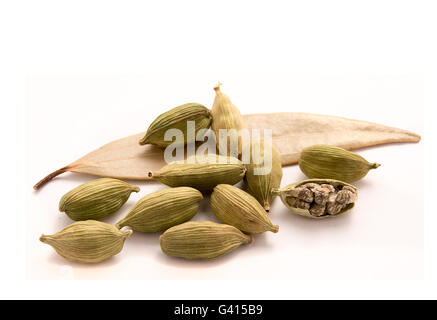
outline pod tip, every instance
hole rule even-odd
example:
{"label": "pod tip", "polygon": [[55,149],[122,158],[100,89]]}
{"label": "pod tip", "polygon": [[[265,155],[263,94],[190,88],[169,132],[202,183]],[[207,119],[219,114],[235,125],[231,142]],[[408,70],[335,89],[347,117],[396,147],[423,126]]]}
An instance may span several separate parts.
{"label": "pod tip", "polygon": [[249,236],[249,240],[247,244],[253,244],[254,240],[254,237],[253,236]]}
{"label": "pod tip", "polygon": [[270,206],[268,202],[266,200],[264,203],[264,208],[266,212],[269,212],[270,210]]}
{"label": "pod tip", "polygon": [[273,233],[277,233],[279,230],[279,225],[275,225],[274,227],[273,225],[273,230],[272,231]]}
{"label": "pod tip", "polygon": [[214,90],[216,91],[220,91],[220,86],[223,84],[219,82],[218,81],[217,85],[214,86]]}
{"label": "pod tip", "polygon": [[276,188],[274,188],[271,190],[271,194],[274,196],[277,196],[281,194],[280,189]]}
{"label": "pod tip", "polygon": [[149,144],[148,138],[147,135],[138,141],[139,145],[144,145]]}
{"label": "pod tip", "polygon": [[123,233],[124,239],[128,238],[133,232],[133,230],[129,228],[120,231]]}

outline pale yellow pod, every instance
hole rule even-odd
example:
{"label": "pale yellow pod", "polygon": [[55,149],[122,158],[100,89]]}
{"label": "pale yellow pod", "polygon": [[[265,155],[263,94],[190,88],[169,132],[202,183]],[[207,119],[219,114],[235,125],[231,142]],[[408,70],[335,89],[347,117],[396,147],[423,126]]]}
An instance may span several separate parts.
{"label": "pale yellow pod", "polygon": [[114,226],[106,223],[92,220],[74,222],[62,230],[52,235],[42,235],[39,240],[53,247],[57,253],[65,259],[86,263],[97,263],[107,259],[119,253],[123,247],[125,239],[131,235],[132,230],[120,230]]}
{"label": "pale yellow pod", "polygon": [[[219,143],[219,133],[220,129],[224,129],[228,130],[235,129],[235,132],[230,132],[230,135],[227,139],[227,150],[226,155],[230,155],[236,157],[241,154],[242,150],[242,144],[241,137],[238,136],[238,131],[246,127],[242,116],[239,110],[231,101],[227,95],[223,93],[220,89],[220,82],[214,88],[216,95],[211,111],[212,118],[213,118],[211,126],[212,129],[215,133],[217,142],[217,146],[220,152]],[[238,139],[238,154],[231,152],[230,147],[230,141],[233,139]]]}

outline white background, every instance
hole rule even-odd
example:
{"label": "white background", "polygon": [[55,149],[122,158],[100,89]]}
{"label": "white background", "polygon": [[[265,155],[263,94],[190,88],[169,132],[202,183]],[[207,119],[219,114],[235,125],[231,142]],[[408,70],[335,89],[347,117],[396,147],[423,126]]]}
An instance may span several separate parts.
{"label": "white background", "polygon": [[[129,119],[129,125],[120,125],[121,120],[149,105],[156,116],[162,107],[194,99],[206,104],[214,99],[209,89],[217,80],[207,74],[178,86],[169,76],[164,82],[162,72],[195,72],[204,71],[257,72],[261,71],[292,72],[287,83],[297,86],[298,90],[276,83],[271,73],[266,80],[242,82],[248,74],[215,74],[227,85],[223,87],[242,111],[261,109],[302,111],[336,114],[393,125],[424,134],[422,103],[425,107],[426,137],[432,141],[435,101],[435,25],[432,2],[418,1],[368,1],[359,5],[346,1],[318,2],[224,2],[220,4],[196,1],[177,3],[108,2],[88,1],[65,5],[55,1],[2,3],[0,10],[3,127],[3,198],[4,229],[2,233],[2,298],[280,298],[419,298],[435,296],[435,216],[432,204],[433,170],[428,170],[423,188],[423,150],[425,139],[419,144],[372,148],[361,152],[365,157],[382,162],[383,166],[370,174],[360,185],[360,203],[351,215],[321,223],[299,219],[285,212],[277,200],[271,218],[282,227],[280,233],[261,236],[252,247],[242,248],[218,264],[192,265],[161,258],[151,236],[133,238],[126,242],[126,250],[105,268],[100,268],[91,279],[136,277],[136,272],[126,269],[124,274],[112,275],[129,258],[133,264],[151,262],[164,269],[160,277],[150,266],[140,278],[157,280],[140,282],[40,282],[27,279],[72,275],[86,278],[90,268],[70,265],[61,272],[63,263],[41,247],[35,250],[28,244],[40,226],[46,233],[67,222],[56,213],[54,199],[83,179],[70,176],[55,181],[35,197],[30,188],[36,178],[106,141],[144,129],[148,118]],[[33,110],[24,112],[30,101],[28,81],[48,84],[58,79],[55,89],[84,78],[85,84],[63,90],[71,96],[50,92],[46,96],[49,106],[41,106],[43,115],[50,107],[49,118],[36,127]],[[372,202],[391,186],[396,187],[386,198],[394,202],[403,201],[410,210],[392,211],[392,202]],[[149,94],[137,87],[126,89],[122,79],[137,85],[152,83],[155,93]],[[293,181],[300,176],[295,167],[285,169],[283,184]],[[385,177],[394,178],[400,169],[410,180],[397,185]],[[422,267],[422,242],[417,237],[423,227],[425,231],[424,273]],[[218,270],[237,281],[212,281]],[[356,250],[385,263],[376,267],[379,262],[357,257]],[[426,167],[430,169],[433,151],[427,148]],[[386,77],[396,79],[397,91],[384,81]],[[246,271],[244,277],[236,277],[235,264]],[[40,272],[44,263],[59,272]],[[372,75],[353,74],[349,77],[343,72],[377,72]],[[150,80],[151,71],[161,73],[156,82]],[[423,212],[420,194],[423,190],[427,205]],[[420,196],[417,203],[409,203],[411,194]],[[403,273],[397,269],[419,270],[417,274]],[[357,234],[352,234],[358,223],[365,223]],[[32,146],[27,143],[34,140],[49,138]],[[305,258],[306,267],[298,258],[291,261],[293,255]],[[34,160],[35,146],[43,148]],[[356,87],[353,83],[367,83],[368,87]],[[204,281],[172,281],[193,278]],[[101,80],[86,84],[93,76]],[[133,254],[144,248],[144,256]],[[124,210],[136,200],[133,196]],[[84,103],[86,96],[95,100]],[[420,72],[424,78],[422,92]],[[302,251],[309,246],[315,251]],[[292,265],[292,270],[283,269],[287,265]],[[385,236],[383,244],[376,240]],[[333,253],[326,249],[336,247]],[[341,90],[342,83],[348,90]],[[386,268],[392,268],[389,276]]]}
{"label": "white background", "polygon": [[[84,265],[64,261],[48,246],[37,241],[41,233],[52,234],[74,222],[57,210],[59,200],[65,192],[94,177],[69,174],[57,178],[37,192],[28,192],[27,229],[27,274],[30,279],[260,279],[423,279],[423,172],[414,168],[423,166],[423,142],[416,144],[379,146],[359,152],[372,162],[382,163],[381,167],[370,172],[364,180],[356,183],[360,193],[356,208],[348,215],[320,221],[294,216],[276,198],[271,211],[271,220],[280,226],[279,234],[268,233],[255,237],[255,242],[215,261],[185,261],[164,256],[159,247],[159,234],[135,234],[127,240],[122,253],[100,265]],[[419,74],[285,73],[148,73],[143,75],[79,76],[65,75],[51,76],[31,75],[27,87],[28,109],[28,189],[47,173],[68,164],[80,156],[112,140],[142,131],[161,113],[175,106],[192,101],[197,101],[211,108],[215,94],[212,86],[219,80],[223,83],[222,89],[240,109],[243,114],[264,112],[299,111],[330,114],[372,121],[399,127],[423,134],[423,78]],[[165,186],[152,182],[132,182],[141,186],[141,192],[132,195],[120,211],[104,220],[113,224],[121,219],[140,198]],[[305,178],[297,166],[284,168],[282,187]],[[205,199],[195,220],[216,220],[209,208],[209,200]]]}

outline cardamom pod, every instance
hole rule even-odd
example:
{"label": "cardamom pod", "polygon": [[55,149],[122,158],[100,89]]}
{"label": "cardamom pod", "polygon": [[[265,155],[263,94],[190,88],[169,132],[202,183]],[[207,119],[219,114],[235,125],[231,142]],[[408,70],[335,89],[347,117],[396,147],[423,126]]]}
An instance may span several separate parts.
{"label": "cardamom pod", "polygon": [[57,253],[65,259],[70,260],[87,263],[97,263],[107,259],[119,253],[123,247],[125,239],[129,237],[133,230],[118,230],[115,226],[101,222],[92,220],[76,222],[68,226],[63,230],[52,235],[42,235],[39,240],[53,247]]}
{"label": "cardamom pod", "polygon": [[244,234],[236,228],[229,225],[216,223],[208,221],[195,221],[191,222],[187,222],[169,229],[160,236],[160,245],[163,252],[169,256],[180,257],[188,259],[213,259],[226,254],[234,250],[243,244],[252,243],[252,237]]}
{"label": "cardamom pod", "polygon": [[268,215],[256,199],[249,194],[238,188],[230,185],[222,184],[215,187],[210,199],[210,205],[213,212],[222,223],[231,225],[248,234],[257,234],[269,231],[276,233],[279,229],[279,225],[273,225]]}
{"label": "cardamom pod", "polygon": [[84,183],[73,189],[64,195],[59,202],[59,211],[64,212],[72,219],[77,221],[88,220],[100,220],[119,210],[123,204],[127,201],[132,192],[138,192],[140,188],[129,184],[121,180],[109,178],[101,178]]}
{"label": "cardamom pod", "polygon": [[204,198],[198,190],[188,187],[179,187],[175,188],[168,188],[154,192],[142,198],[138,202],[121,221],[115,225],[119,228],[126,226],[130,226],[133,230],[141,232],[155,232],[168,229],[170,227],[180,224],[189,220],[197,213],[200,201]]}
{"label": "cardamom pod", "polygon": [[170,141],[165,141],[164,138],[165,132],[169,129],[180,129],[184,135],[184,143],[190,143],[195,141],[195,136],[190,140],[188,140],[187,127],[187,121],[195,121],[195,134],[202,129],[208,129],[211,124],[211,115],[209,110],[203,105],[196,103],[188,103],[174,108],[162,114],[155,119],[149,127],[144,137],[139,141],[139,145],[152,144],[162,147],[166,147],[174,142]]}
{"label": "cardamom pod", "polygon": [[192,156],[183,161],[178,161],[172,162],[162,168],[157,172],[149,172],[147,176],[171,187],[183,186],[187,186],[195,188],[201,191],[205,191],[212,190],[217,185],[221,183],[231,184],[235,184],[244,178],[246,169],[238,159],[224,156],[214,155],[204,155],[200,156]]}
{"label": "cardamom pod", "polygon": [[[265,141],[262,139],[259,141],[251,143],[251,157],[250,164],[246,164],[247,171],[245,176],[245,180],[247,184],[248,192],[255,197],[268,213],[270,209],[270,205],[275,196],[272,192],[272,189],[280,187],[282,176],[282,168],[280,155],[274,147],[270,146],[268,150],[271,150],[271,168],[270,172],[263,174],[255,172],[256,169],[260,170],[266,163],[265,158],[263,164],[262,160],[265,156],[264,151]],[[253,151],[254,143],[259,143],[260,148],[259,153],[254,158]]]}
{"label": "cardamom pod", "polygon": [[[213,119],[211,126],[212,130],[215,132],[216,138],[217,146],[221,154],[237,157],[242,153],[242,143],[241,138],[238,134],[238,131],[245,128],[244,120],[239,110],[231,101],[227,95],[221,92],[220,88],[221,84],[219,83],[214,88],[216,95],[211,111]],[[224,151],[220,150],[219,142],[220,138],[220,129],[224,129],[228,130],[227,147]],[[238,155],[236,151],[231,150],[231,141],[238,142]]]}
{"label": "cardamom pod", "polygon": [[364,158],[357,154],[338,147],[326,145],[313,145],[302,150],[299,161],[299,165],[303,173],[310,178],[319,178],[334,179],[347,182],[354,182],[364,177],[370,169],[378,168],[380,165],[376,163],[370,163]]}
{"label": "cardamom pod", "polygon": [[285,206],[292,212],[306,217],[315,218],[322,218],[338,216],[352,209],[357,199],[357,188],[347,183],[341,181],[330,179],[308,179],[288,185],[285,188],[272,190],[274,193],[279,195]]}

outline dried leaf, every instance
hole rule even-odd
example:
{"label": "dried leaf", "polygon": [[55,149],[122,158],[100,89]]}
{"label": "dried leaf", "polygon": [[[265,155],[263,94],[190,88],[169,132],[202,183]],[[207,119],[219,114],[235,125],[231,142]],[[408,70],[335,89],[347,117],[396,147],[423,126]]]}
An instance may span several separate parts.
{"label": "dried leaf", "polygon": [[246,123],[248,129],[273,129],[273,145],[281,155],[282,166],[294,164],[298,162],[300,151],[306,147],[318,144],[324,144],[336,146],[349,150],[390,143],[419,142],[421,138],[417,134],[400,129],[369,122],[344,118],[335,116],[293,112],[288,113],[254,114],[244,116]]}
{"label": "dried leaf", "polygon": [[[300,152],[303,148],[317,144],[327,144],[337,146],[350,150],[387,143],[414,142],[420,141],[420,136],[404,130],[364,121],[348,119],[334,116],[290,112],[288,113],[254,114],[243,116],[248,129],[273,129],[273,144],[281,155],[282,165],[289,165],[297,163]],[[134,135],[111,142],[75,161],[69,165],[50,174],[35,185],[35,190],[58,175],[67,172],[73,172],[120,179],[145,180],[151,179],[146,175],[150,171],[158,171],[165,163],[162,149],[151,145],[142,146],[137,143],[144,136],[145,132]]]}

